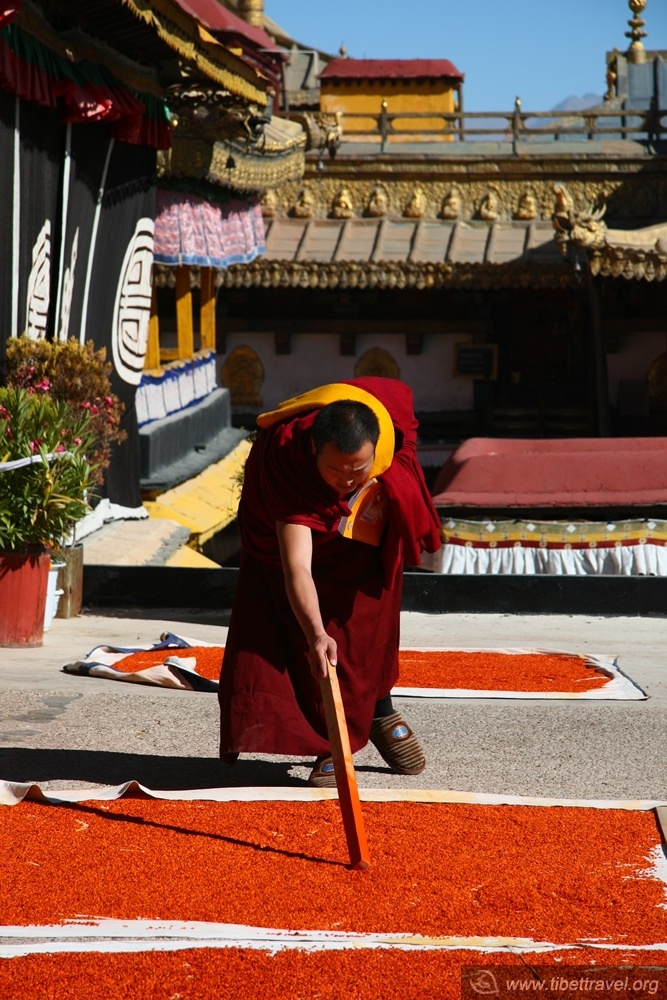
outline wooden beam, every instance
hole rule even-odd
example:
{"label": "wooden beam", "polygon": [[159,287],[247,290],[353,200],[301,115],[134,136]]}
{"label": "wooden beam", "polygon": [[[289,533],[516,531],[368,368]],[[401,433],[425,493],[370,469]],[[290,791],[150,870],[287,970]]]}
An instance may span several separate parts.
{"label": "wooden beam", "polygon": [[588,290],[595,387],[595,398],[597,422],[597,431],[599,436],[606,437],[611,435],[611,417],[609,405],[607,363],[601,325],[601,311],[598,286],[592,276],[588,274]]}
{"label": "wooden beam", "polygon": [[192,297],[190,281],[190,268],[186,266],[177,266],[176,271],[176,311],[178,354],[179,359],[191,359],[194,354],[194,340],[192,306]]}
{"label": "wooden beam", "polygon": [[289,355],[291,352],[291,340],[290,333],[286,331],[274,332],[274,337],[275,353],[278,355]]}
{"label": "wooden beam", "polygon": [[355,331],[350,331],[339,334],[339,352],[341,356],[354,356],[356,353],[356,335]]}
{"label": "wooden beam", "polygon": [[200,348],[216,351],[216,301],[214,277],[215,273],[212,267],[202,267],[200,273]]}
{"label": "wooden beam", "polygon": [[423,348],[423,333],[416,331],[408,331],[405,336],[406,350],[406,355],[421,355]]}
{"label": "wooden beam", "polygon": [[152,289],[151,310],[148,327],[148,338],[144,369],[149,370],[158,368],[160,364],[159,320],[157,305],[157,297],[156,288]]}
{"label": "wooden beam", "polygon": [[[316,334],[341,334],[348,325],[339,319],[320,319],[307,314],[303,316],[281,316],[272,314],[268,308],[265,312],[254,314],[250,319],[243,315],[225,316],[218,315],[220,329],[226,333],[249,332],[257,333],[268,332],[282,332]],[[360,319],[349,322],[349,327],[359,336],[369,334],[405,334],[407,328],[424,336],[453,334],[486,337],[494,331],[491,322],[463,320],[459,321],[396,319],[386,319]]]}

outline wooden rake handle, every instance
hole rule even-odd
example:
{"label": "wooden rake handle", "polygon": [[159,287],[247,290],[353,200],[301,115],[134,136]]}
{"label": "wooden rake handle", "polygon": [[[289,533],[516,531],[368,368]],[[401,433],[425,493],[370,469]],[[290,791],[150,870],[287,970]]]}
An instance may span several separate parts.
{"label": "wooden rake handle", "polygon": [[321,678],[321,690],[339,800],[350,859],[350,867],[359,870],[369,868],[370,860],[354,767],[341,695],[335,666],[327,660],[327,675]]}

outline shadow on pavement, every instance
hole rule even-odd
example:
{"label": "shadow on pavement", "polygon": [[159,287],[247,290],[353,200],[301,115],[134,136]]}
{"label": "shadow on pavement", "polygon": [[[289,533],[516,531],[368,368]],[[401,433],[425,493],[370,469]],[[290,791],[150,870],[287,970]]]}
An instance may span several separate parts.
{"label": "shadow on pavement", "polygon": [[12,747],[0,749],[0,778],[5,781],[42,783],[59,782],[63,788],[65,782],[77,781],[116,786],[132,779],[153,790],[178,790],[200,788],[255,786],[304,786],[304,781],[288,773],[294,765],[307,763],[287,758],[283,761],[240,760],[233,766],[224,764],[217,758],[166,757],[131,753],[75,750],[44,750]]}
{"label": "shadow on pavement", "polygon": [[118,618],[132,620],[162,621],[209,625],[224,627],[228,626],[231,614],[230,609],[182,608],[111,607],[110,607],[86,607],[82,609],[81,617]]}

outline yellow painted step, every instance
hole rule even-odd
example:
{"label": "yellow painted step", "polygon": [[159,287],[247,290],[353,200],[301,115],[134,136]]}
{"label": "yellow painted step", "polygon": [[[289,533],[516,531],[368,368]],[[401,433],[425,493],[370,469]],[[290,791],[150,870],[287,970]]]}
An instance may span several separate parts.
{"label": "yellow painted step", "polygon": [[199,547],[235,520],[241,488],[240,479],[251,444],[248,440],[243,440],[226,456],[209,467],[197,476],[163,493],[155,501],[147,501],[143,504],[151,517],[173,520],[191,530],[191,541]]}

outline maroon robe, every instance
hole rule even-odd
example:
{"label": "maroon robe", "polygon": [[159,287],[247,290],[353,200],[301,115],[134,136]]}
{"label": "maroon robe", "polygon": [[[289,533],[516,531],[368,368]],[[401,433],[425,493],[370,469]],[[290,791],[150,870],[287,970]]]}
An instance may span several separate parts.
{"label": "maroon robe", "polygon": [[325,630],[338,643],[337,669],[353,753],[367,744],[376,701],[389,694],[397,679],[403,559],[418,565],[421,550],[435,551],[440,545],[439,522],[416,457],[416,420],[413,414],[411,389],[394,379],[367,377],[346,381],[374,395],[390,413],[396,436],[394,458],[389,469],[380,476],[390,500],[390,518],[380,547],[341,537],[337,523],[350,513],[348,506],[320,477],[311,445],[311,430],[317,409],[288,418],[259,431],[247,461],[239,513],[242,555],[219,689],[221,717],[220,755],[231,760],[241,752],[318,755],[329,751],[319,683],[310,673],[307,642],[286,595],[275,522],[301,523],[312,529],[313,543],[312,571]]}

